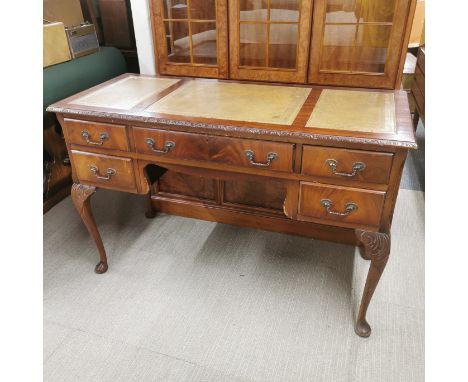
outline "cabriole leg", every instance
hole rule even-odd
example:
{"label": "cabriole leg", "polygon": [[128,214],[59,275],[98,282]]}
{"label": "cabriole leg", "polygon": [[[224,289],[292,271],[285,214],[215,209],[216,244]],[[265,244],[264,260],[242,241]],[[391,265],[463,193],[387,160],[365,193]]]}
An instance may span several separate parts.
{"label": "cabriole leg", "polygon": [[90,202],[90,198],[96,190],[96,187],[83,185],[75,182],[72,186],[71,195],[73,202],[83,221],[89,233],[94,240],[99,252],[100,262],[96,265],[95,270],[96,273],[101,274],[106,272],[108,268],[107,258],[104,247],[91,210]]}
{"label": "cabriole leg", "polygon": [[375,232],[371,232],[360,230],[356,230],[356,235],[359,243],[362,248],[362,256],[366,259],[371,261],[363,293],[360,307],[355,328],[355,333],[362,337],[369,337],[371,333],[371,328],[366,319],[366,315],[368,307],[388,260],[390,252],[390,237],[388,234]]}

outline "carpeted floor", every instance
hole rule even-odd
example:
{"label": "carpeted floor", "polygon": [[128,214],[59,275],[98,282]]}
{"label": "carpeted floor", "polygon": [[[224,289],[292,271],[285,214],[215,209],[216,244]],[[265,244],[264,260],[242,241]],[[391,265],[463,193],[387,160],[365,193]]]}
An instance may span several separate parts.
{"label": "carpeted floor", "polygon": [[374,332],[367,340],[354,335],[353,324],[368,266],[352,247],[291,236],[165,215],[148,220],[143,217],[144,203],[141,197],[100,190],[93,198],[93,209],[109,255],[110,267],[106,275],[97,275],[92,271],[97,259],[95,247],[68,198],[44,215],[44,381],[61,381],[330,381],[415,382],[424,380],[424,198],[423,187],[424,153],[410,154],[397,204],[392,231],[392,254],[367,315]]}

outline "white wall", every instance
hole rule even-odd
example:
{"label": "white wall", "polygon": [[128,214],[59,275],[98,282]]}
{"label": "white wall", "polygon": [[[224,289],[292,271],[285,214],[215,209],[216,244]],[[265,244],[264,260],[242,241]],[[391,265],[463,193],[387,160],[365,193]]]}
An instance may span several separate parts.
{"label": "white wall", "polygon": [[130,0],[131,5],[136,42],[137,49],[140,69],[141,74],[155,75],[156,71],[154,54],[152,32],[149,4],[149,0]]}

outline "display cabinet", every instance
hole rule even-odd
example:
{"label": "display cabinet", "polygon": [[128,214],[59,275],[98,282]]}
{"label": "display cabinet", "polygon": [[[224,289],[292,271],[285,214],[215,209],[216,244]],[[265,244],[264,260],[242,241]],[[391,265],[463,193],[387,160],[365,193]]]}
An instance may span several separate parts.
{"label": "display cabinet", "polygon": [[152,0],[155,49],[159,74],[276,82],[393,89],[399,86],[416,0],[202,0]]}
{"label": "display cabinet", "polygon": [[151,4],[156,60],[159,74],[202,77],[227,78],[228,62],[227,30],[228,26],[227,17],[227,0],[152,0]]}
{"label": "display cabinet", "polygon": [[229,5],[229,27],[230,75],[232,79],[304,83],[307,75],[307,66],[313,1],[308,0],[230,0]]}
{"label": "display cabinet", "polygon": [[398,77],[404,43],[408,21],[412,4],[412,0],[315,0],[314,10],[312,47],[310,54],[309,83],[348,86],[382,88],[398,88]]}

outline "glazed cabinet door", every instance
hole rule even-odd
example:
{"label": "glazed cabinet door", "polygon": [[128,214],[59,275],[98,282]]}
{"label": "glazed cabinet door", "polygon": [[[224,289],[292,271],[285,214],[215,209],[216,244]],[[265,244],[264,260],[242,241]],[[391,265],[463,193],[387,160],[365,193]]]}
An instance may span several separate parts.
{"label": "glazed cabinet door", "polygon": [[230,79],[302,83],[306,82],[309,44],[313,1],[309,0],[229,0]]}
{"label": "glazed cabinet door", "polygon": [[314,84],[380,88],[394,88],[398,86],[397,81],[401,55],[406,51],[403,47],[409,15],[414,11],[414,0],[315,0],[313,21],[312,42],[310,52],[309,82]]}
{"label": "glazed cabinet door", "polygon": [[151,0],[152,12],[153,32],[156,51],[155,53],[158,73],[162,75],[172,75],[219,78],[227,78],[228,71],[227,6],[227,0]]}

